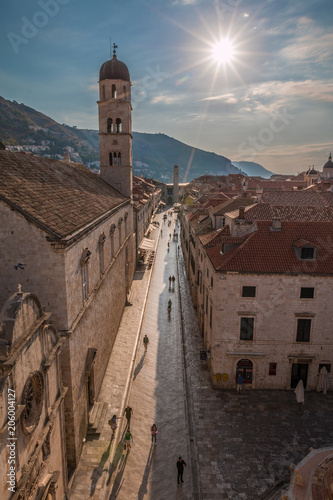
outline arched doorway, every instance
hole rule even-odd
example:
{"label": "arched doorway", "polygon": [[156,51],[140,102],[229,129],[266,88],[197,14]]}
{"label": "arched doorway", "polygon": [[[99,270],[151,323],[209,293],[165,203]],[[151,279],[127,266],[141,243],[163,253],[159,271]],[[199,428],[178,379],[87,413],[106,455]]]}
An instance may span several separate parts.
{"label": "arched doorway", "polygon": [[167,203],[168,205],[172,205],[172,200],[173,202],[172,197],[173,196],[168,196]]}
{"label": "arched doorway", "polygon": [[253,365],[252,361],[248,359],[242,359],[237,363],[236,374],[236,382],[240,374],[243,378],[243,384],[247,387],[252,387]]}

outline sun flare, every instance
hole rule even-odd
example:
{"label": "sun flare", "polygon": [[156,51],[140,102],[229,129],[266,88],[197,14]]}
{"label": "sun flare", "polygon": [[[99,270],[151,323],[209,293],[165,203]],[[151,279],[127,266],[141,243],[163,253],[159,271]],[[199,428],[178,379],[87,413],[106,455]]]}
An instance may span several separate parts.
{"label": "sun flare", "polygon": [[228,38],[223,38],[212,47],[212,56],[214,60],[215,61],[219,64],[225,64],[231,62],[233,59],[235,51],[234,48],[232,41]]}

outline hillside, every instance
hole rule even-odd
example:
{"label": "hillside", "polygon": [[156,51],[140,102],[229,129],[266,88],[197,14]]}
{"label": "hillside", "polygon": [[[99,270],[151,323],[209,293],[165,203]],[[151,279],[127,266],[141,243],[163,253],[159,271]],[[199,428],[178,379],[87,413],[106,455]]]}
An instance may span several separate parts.
{"label": "hillside", "polygon": [[275,174],[273,172],[269,171],[259,164],[254,162],[242,161],[232,161],[232,164],[244,172],[249,176],[260,176],[264,178],[270,178],[270,176]]}
{"label": "hillside", "polygon": [[[7,146],[24,145],[37,155],[61,158],[68,148],[72,161],[78,161],[89,164],[99,161],[99,138],[97,130],[84,130],[58,123],[49,117],[25,105],[10,101],[0,97],[0,138]],[[241,169],[246,175],[261,175],[266,177],[271,174],[261,166],[250,162],[232,162],[226,157],[192,147],[161,133],[153,134],[133,132],[133,169],[135,174],[154,178],[166,182],[172,182],[173,165],[179,164],[179,182],[185,182],[204,175],[226,175],[230,173],[239,173]],[[261,169],[261,173],[252,173],[254,165]]]}
{"label": "hillside", "polygon": [[[12,102],[0,97],[0,139],[8,146],[23,145],[39,146],[42,148],[40,153],[47,154],[52,157],[56,155],[63,155],[65,147],[70,147],[79,154],[82,162],[91,162],[98,159],[98,134],[90,134],[89,131],[82,131],[74,127],[70,127],[65,124],[61,125],[47,116],[23,104],[20,104],[15,101]],[[95,135],[97,136],[97,141],[93,139]]]}

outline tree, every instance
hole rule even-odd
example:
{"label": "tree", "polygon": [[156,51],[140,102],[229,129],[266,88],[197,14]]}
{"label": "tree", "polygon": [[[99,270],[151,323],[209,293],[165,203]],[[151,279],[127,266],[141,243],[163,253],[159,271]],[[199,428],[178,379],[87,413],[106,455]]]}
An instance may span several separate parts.
{"label": "tree", "polygon": [[5,143],[4,145],[3,141],[0,141],[0,150],[5,150],[6,148]]}

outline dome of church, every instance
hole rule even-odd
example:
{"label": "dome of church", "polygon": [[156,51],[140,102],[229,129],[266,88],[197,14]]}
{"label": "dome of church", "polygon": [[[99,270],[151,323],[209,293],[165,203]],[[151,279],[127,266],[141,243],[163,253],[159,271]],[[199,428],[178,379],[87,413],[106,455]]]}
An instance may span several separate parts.
{"label": "dome of church", "polygon": [[114,53],[113,58],[103,63],[100,69],[99,77],[99,81],[106,80],[106,79],[117,80],[130,81],[130,76],[129,71],[126,65],[122,62],[118,60],[116,55]]}
{"label": "dome of church", "polygon": [[329,168],[333,169],[333,165],[331,153],[330,155],[327,162],[325,164],[323,168],[326,169],[324,168]]}

